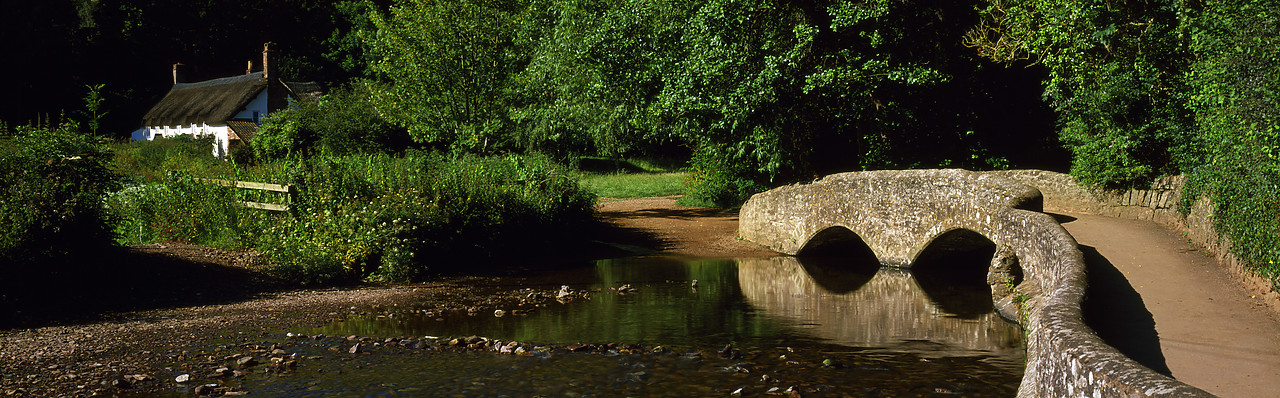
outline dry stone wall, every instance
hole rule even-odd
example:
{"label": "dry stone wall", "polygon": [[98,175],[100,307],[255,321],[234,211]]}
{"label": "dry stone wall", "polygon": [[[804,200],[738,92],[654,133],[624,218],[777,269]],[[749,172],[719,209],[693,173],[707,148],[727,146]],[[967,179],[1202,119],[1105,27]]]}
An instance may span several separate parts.
{"label": "dry stone wall", "polygon": [[[753,196],[740,210],[740,236],[786,254],[800,254],[813,238],[833,228],[847,229],[861,238],[883,263],[908,267],[929,243],[949,232],[962,229],[982,235],[998,246],[1013,249],[1024,278],[1005,296],[996,298],[996,306],[1006,317],[1018,320],[1028,335],[1027,367],[1019,390],[1019,397],[1199,397],[1212,395],[1147,369],[1105,344],[1084,324],[1080,306],[1086,290],[1085,263],[1074,239],[1052,217],[1039,211],[1049,195],[1057,200],[1070,200],[1058,194],[1044,195],[1031,184],[996,175],[956,170],[914,170],[847,173],[832,175],[810,184],[782,187]],[[1043,179],[1060,179],[1060,175],[1034,175]],[[1062,186],[1054,185],[1065,193],[1078,194]]]}

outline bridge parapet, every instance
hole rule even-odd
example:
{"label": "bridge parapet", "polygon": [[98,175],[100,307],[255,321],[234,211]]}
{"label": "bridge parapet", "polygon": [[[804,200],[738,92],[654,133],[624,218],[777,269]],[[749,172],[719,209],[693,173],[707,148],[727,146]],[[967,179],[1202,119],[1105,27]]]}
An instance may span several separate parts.
{"label": "bridge parapet", "polygon": [[955,229],[967,229],[990,237],[993,217],[1009,207],[1040,211],[1041,194],[1034,188],[997,176],[952,169],[941,170],[875,171],[835,174],[810,184],[785,186],[753,196],[741,210],[740,233],[742,237],[784,254],[795,255],[813,245],[825,243],[812,239],[827,228],[843,227],[857,234],[885,264],[909,267],[928,243],[942,234]]}
{"label": "bridge parapet", "polygon": [[883,264],[910,268],[930,244],[956,230],[969,230],[1014,253],[1022,276],[1014,288],[993,297],[997,309],[1007,318],[1017,320],[1027,334],[1027,364],[1019,392],[1020,397],[1098,396],[1147,397],[1185,396],[1198,397],[1212,395],[1155,372],[1131,360],[1103,342],[1083,321],[1081,305],[1087,285],[1084,260],[1075,240],[1050,216],[1040,212],[1043,200],[1039,190],[1000,176],[955,169],[857,172],[832,175],[810,184],[785,186],[753,196],[741,209],[739,236],[785,254],[796,255],[829,243],[830,230],[847,230],[858,236]]}

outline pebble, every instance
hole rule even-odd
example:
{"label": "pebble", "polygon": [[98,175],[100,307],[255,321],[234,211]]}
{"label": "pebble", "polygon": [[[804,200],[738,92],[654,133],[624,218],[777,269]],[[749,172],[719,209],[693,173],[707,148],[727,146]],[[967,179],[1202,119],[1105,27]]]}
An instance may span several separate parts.
{"label": "pebble", "polygon": [[135,374],[133,375],[126,375],[122,378],[134,382],[142,382],[155,380],[154,376],[147,374]]}
{"label": "pebble", "polygon": [[122,389],[127,389],[131,387],[131,383],[127,380],[123,378],[116,378],[118,379],[105,380],[101,384],[105,386],[114,387]]}
{"label": "pebble", "polygon": [[361,345],[361,344],[358,343],[354,345],[347,351],[351,354],[358,354],[362,352],[363,352]]}
{"label": "pebble", "polygon": [[180,383],[185,383],[190,381],[191,377],[189,374],[183,374],[181,375],[180,375],[175,378],[175,382]]}
{"label": "pebble", "polygon": [[193,392],[197,395],[213,395],[213,394],[219,386],[218,384],[207,384],[196,387]]}

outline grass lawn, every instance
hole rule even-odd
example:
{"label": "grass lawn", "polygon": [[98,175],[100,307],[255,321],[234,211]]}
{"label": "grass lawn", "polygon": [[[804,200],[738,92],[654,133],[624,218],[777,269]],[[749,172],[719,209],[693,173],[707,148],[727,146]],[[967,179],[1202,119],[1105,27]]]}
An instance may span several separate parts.
{"label": "grass lawn", "polygon": [[616,198],[620,199],[644,197],[678,195],[683,193],[683,183],[687,173],[681,172],[667,172],[665,173],[646,173],[604,174],[584,173],[580,180],[581,186],[603,198]]}

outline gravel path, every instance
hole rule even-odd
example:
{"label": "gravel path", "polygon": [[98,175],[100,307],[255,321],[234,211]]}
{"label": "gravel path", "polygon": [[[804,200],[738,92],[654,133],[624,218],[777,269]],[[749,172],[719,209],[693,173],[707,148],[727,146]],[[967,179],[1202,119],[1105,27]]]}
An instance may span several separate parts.
{"label": "gravel path", "polygon": [[1108,298],[1086,303],[1086,315],[1090,323],[1105,340],[1151,368],[1221,397],[1273,397],[1280,394],[1280,317],[1260,300],[1254,298],[1198,247],[1156,223],[1083,214],[1064,214],[1063,225],[1078,241],[1089,262],[1091,295],[1102,295]]}

